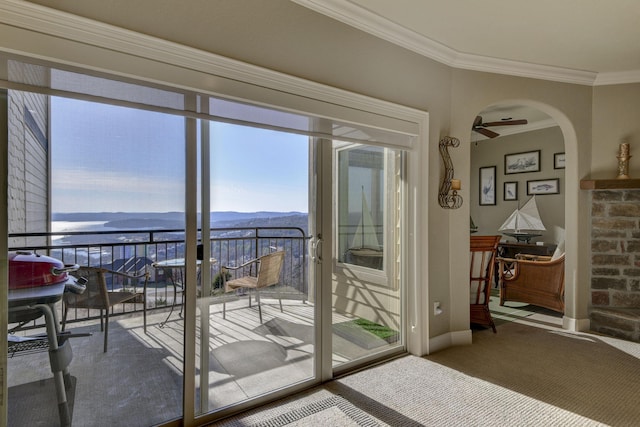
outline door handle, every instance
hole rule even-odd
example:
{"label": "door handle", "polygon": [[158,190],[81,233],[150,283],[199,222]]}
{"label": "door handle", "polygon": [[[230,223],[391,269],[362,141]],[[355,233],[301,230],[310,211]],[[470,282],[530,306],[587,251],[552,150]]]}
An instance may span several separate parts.
{"label": "door handle", "polygon": [[322,237],[319,233],[313,245],[313,258],[316,263],[319,264],[322,262],[322,257],[321,253],[322,245]]}

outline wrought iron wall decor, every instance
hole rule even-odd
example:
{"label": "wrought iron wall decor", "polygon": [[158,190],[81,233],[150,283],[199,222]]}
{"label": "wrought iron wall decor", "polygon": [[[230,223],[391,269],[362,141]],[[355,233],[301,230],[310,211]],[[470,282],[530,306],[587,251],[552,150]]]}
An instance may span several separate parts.
{"label": "wrought iron wall decor", "polygon": [[439,149],[445,167],[443,180],[440,187],[438,200],[441,207],[447,209],[456,209],[462,206],[463,198],[457,193],[461,188],[460,180],[454,179],[454,169],[452,161],[448,151],[448,147],[458,147],[460,142],[456,137],[444,136],[439,143]]}

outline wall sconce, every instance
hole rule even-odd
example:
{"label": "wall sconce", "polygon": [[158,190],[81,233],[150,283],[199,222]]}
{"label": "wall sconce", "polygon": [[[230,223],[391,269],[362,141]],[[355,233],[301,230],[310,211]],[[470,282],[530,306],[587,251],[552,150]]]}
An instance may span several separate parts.
{"label": "wall sconce", "polygon": [[462,206],[463,198],[457,192],[461,189],[461,181],[458,179],[453,179],[454,173],[454,169],[452,161],[448,152],[448,147],[459,147],[460,141],[454,137],[444,136],[439,143],[439,150],[444,163],[445,169],[444,177],[439,192],[438,200],[441,207],[447,209],[456,209]]}

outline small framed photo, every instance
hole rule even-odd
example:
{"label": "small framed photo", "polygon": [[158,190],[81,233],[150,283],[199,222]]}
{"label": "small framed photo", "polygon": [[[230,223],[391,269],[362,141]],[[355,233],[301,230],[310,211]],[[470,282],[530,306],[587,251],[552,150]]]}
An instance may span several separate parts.
{"label": "small framed photo", "polygon": [[527,195],[536,195],[555,194],[559,194],[559,181],[558,177],[553,179],[537,180],[533,180],[527,181]]}
{"label": "small framed photo", "polygon": [[518,153],[508,154],[504,155],[504,174],[514,174],[519,173],[536,172],[540,171],[540,150],[536,150],[532,151]]}
{"label": "small framed photo", "polygon": [[496,205],[496,166],[490,166],[488,167],[481,167],[479,170],[479,205]]}
{"label": "small framed photo", "polygon": [[517,195],[518,187],[518,182],[505,182],[504,185],[504,193],[503,197],[504,201],[511,201],[518,200],[518,193]]}
{"label": "small framed photo", "polygon": [[564,169],[565,167],[565,154],[564,152],[562,153],[554,153],[554,169]]}

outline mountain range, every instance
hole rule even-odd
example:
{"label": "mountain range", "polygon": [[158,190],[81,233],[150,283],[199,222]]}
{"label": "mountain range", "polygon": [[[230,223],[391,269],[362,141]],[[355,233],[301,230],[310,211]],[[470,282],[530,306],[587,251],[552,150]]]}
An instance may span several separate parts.
{"label": "mountain range", "polygon": [[[183,229],[185,225],[184,212],[167,212],[163,213],[151,212],[79,212],[75,213],[53,213],[52,221],[84,222],[93,221],[105,221],[104,227],[120,229]],[[210,216],[211,228],[261,227],[295,227],[302,228],[306,232],[308,228],[308,214],[300,212],[274,212],[270,211],[246,212],[224,211],[220,212],[212,212]]]}

